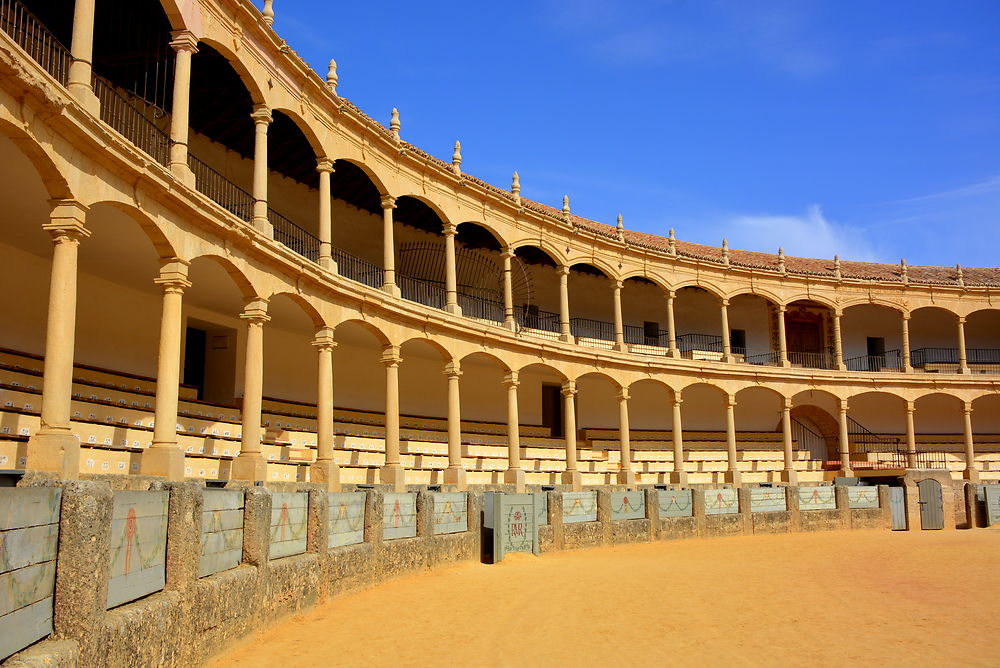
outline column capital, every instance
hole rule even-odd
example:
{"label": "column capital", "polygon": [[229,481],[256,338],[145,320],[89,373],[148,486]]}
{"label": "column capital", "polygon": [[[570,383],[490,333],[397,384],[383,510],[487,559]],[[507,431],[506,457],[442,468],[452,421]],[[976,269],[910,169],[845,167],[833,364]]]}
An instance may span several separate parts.
{"label": "column capital", "polygon": [[901,314],[901,318],[905,323],[905,321],[909,321],[911,318],[911,313],[908,311],[902,311]]}
{"label": "column capital", "polygon": [[383,210],[387,210],[396,208],[396,198],[390,195],[383,195],[380,199],[381,205]]}
{"label": "column capital", "polygon": [[957,316],[957,321],[959,325],[964,325],[966,322],[966,316]]}
{"label": "column capital", "polygon": [[519,378],[519,373],[516,371],[512,371],[505,373],[502,382],[505,388],[509,389],[518,387],[520,383]]}
{"label": "column capital", "polygon": [[273,122],[273,116],[271,110],[265,105],[260,104],[254,105],[251,117],[256,125],[266,125]]}
{"label": "column capital", "polygon": [[849,404],[848,399],[842,398],[838,398],[838,408],[840,413],[847,413]]}
{"label": "column capital", "polygon": [[383,348],[383,352],[381,358],[381,362],[387,367],[397,367],[401,364],[402,360],[400,353],[400,347],[395,345],[388,345]]}
{"label": "column capital", "polygon": [[334,330],[329,327],[322,327],[317,329],[313,340],[310,344],[320,351],[331,351],[337,346],[337,342],[334,339]]}
{"label": "column capital", "polygon": [[787,305],[782,303],[778,303],[780,304],[777,304],[777,309],[778,313],[786,313],[787,311]]}
{"label": "column capital", "polygon": [[915,402],[913,401],[907,401],[906,400],[905,405],[906,412],[911,414],[915,412]]}
{"label": "column capital", "polygon": [[90,236],[90,232],[85,226],[86,216],[90,208],[77,201],[65,199],[67,200],[50,200],[51,211],[49,221],[42,225],[42,229],[46,231],[52,236],[54,241],[78,241]]}
{"label": "column capital", "polygon": [[675,391],[672,402],[674,406],[679,406],[683,404],[684,400],[680,393]]}
{"label": "column capital", "polygon": [[726,308],[728,307],[730,303],[728,298],[723,298],[720,300],[722,308]]}
{"label": "column capital", "polygon": [[556,269],[556,273],[561,277],[568,276],[570,271],[569,266],[565,265],[559,265]]}
{"label": "column capital", "polygon": [[454,223],[449,222],[445,222],[442,229],[445,236],[453,236],[457,235],[457,229],[458,225]]}
{"label": "column capital", "polygon": [[839,307],[837,307],[831,310],[833,318],[838,319],[842,317],[843,315],[843,309]]}
{"label": "column capital", "polygon": [[793,402],[791,398],[784,397],[783,400],[783,410],[790,411],[793,407]]}
{"label": "column capital", "polygon": [[664,289],[664,291],[665,295],[668,300],[672,300],[676,298],[676,290],[670,289]]}
{"label": "column capital", "polygon": [[562,383],[561,392],[563,396],[574,396],[578,391],[576,388],[575,381],[567,380]]}
{"label": "column capital", "polygon": [[618,389],[617,394],[619,401],[628,401],[630,398],[630,394],[628,388],[623,387]]}
{"label": "column capital", "polygon": [[460,367],[460,362],[456,360],[452,360],[445,364],[443,374],[448,378],[460,378],[463,372]]}
{"label": "column capital", "polygon": [[270,317],[267,313],[268,301],[264,299],[252,299],[247,302],[245,308],[239,317],[247,322],[251,325],[262,325],[269,321]]}
{"label": "column capital", "polygon": [[171,258],[161,261],[161,268],[158,277],[154,279],[154,283],[161,286],[165,292],[182,293],[192,285],[187,278],[188,274],[189,262],[176,258]]}
{"label": "column capital", "polygon": [[972,402],[965,401],[963,404],[963,414],[970,415],[973,411]]}
{"label": "column capital", "polygon": [[617,279],[609,279],[611,283],[614,290],[619,291],[623,288],[624,281]]}
{"label": "column capital", "polygon": [[736,407],[738,403],[736,400],[735,396],[731,395],[730,394],[727,398],[727,407],[730,408],[734,408]]}
{"label": "column capital", "polygon": [[507,246],[502,249],[501,256],[504,259],[513,259],[515,256],[515,250],[509,246]]}
{"label": "column capital", "polygon": [[195,54],[199,52],[197,46],[199,41],[193,32],[187,30],[171,31],[171,40],[168,44],[178,53],[188,53]]}
{"label": "column capital", "polygon": [[317,171],[321,173],[333,173],[334,171],[333,161],[326,157],[317,159]]}

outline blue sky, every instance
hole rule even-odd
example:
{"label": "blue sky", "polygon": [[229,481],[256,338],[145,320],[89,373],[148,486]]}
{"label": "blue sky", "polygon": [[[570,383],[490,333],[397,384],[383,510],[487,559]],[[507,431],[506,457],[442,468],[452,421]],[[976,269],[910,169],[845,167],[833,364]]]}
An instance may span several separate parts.
{"label": "blue sky", "polygon": [[665,235],[671,226],[683,240],[719,245],[725,235],[733,247],[801,255],[923,264],[997,266],[1000,237],[1000,1],[980,0],[862,2],[853,0],[538,0],[529,3],[435,2],[344,3],[327,0],[277,0],[275,29],[322,75],[331,56],[339,61],[340,93],[386,124],[392,107],[400,108],[403,138],[448,161],[456,138],[463,143],[464,170],[499,186],[509,187],[512,170],[519,170],[524,196],[558,207],[569,193],[574,213],[611,224],[622,212],[626,227]]}

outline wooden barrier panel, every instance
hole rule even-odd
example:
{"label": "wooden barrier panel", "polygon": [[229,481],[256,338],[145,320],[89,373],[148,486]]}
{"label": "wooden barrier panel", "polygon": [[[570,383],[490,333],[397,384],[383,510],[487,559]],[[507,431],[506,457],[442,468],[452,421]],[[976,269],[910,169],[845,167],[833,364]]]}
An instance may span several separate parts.
{"label": "wooden barrier panel", "polygon": [[812,510],[829,510],[836,509],[836,499],[835,488],[832,486],[803,486],[798,488],[799,507],[801,511]]}
{"label": "wooden barrier panel", "polygon": [[583,491],[579,492],[563,492],[563,524],[597,521],[597,491]]}
{"label": "wooden barrier panel", "polygon": [[693,495],[690,489],[683,490],[658,490],[658,510],[660,518],[685,517],[689,517],[693,516]]}
{"label": "wooden barrier panel", "polygon": [[548,492],[534,492],[533,494],[535,498],[535,527],[548,525]]}
{"label": "wooden barrier panel", "polygon": [[336,547],[364,542],[364,532],[366,497],[366,492],[328,493],[329,529],[328,547]]}
{"label": "wooden barrier panel", "polygon": [[305,553],[307,544],[308,493],[303,492],[285,493],[272,493],[269,559],[275,559]]}
{"label": "wooden barrier panel", "polygon": [[868,487],[856,486],[847,487],[848,492],[849,508],[853,509],[874,508],[879,508],[878,488],[873,486]]}
{"label": "wooden barrier panel", "polygon": [[711,489],[705,490],[705,511],[706,515],[731,514],[739,512],[739,504],[737,490],[726,488],[720,489]]}
{"label": "wooden barrier panel", "polygon": [[0,488],[0,661],[52,632],[53,598],[58,541],[61,488]]}
{"label": "wooden barrier panel", "polygon": [[787,506],[785,492],[784,488],[780,487],[778,488],[750,488],[749,493],[751,512],[768,512],[787,511]]}
{"label": "wooden barrier panel", "polygon": [[416,493],[385,493],[384,498],[383,529],[383,539],[389,539],[416,537]]}
{"label": "wooden barrier panel", "polygon": [[433,493],[433,534],[443,534],[464,532],[468,530],[468,502],[467,493],[463,492],[455,493]]}
{"label": "wooden barrier panel", "polygon": [[641,491],[612,491],[611,496],[611,520],[645,519],[645,493]]}
{"label": "wooden barrier panel", "polygon": [[121,491],[114,494],[111,529],[111,555],[107,607],[111,608],[161,590],[165,584],[165,556],[167,525],[168,491]]}
{"label": "wooden barrier panel", "polygon": [[494,563],[500,563],[507,552],[530,552],[538,554],[539,548],[536,519],[539,493],[507,494],[499,492],[486,492],[484,499],[484,527],[493,530],[493,553]]}
{"label": "wooden barrier panel", "polygon": [[244,493],[239,490],[225,490],[207,489],[204,493],[204,501],[202,518],[201,555],[199,569],[199,577],[203,577],[234,568],[240,564],[242,559],[244,526]]}

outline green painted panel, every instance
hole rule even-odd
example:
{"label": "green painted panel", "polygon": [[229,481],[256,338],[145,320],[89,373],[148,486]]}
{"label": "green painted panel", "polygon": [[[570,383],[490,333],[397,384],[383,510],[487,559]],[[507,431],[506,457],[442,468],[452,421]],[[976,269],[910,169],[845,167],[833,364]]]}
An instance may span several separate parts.
{"label": "green painted panel", "polygon": [[705,509],[706,515],[739,513],[739,508],[738,495],[735,489],[724,488],[722,489],[709,489],[705,490]]}
{"label": "green painted panel", "polygon": [[749,492],[751,512],[775,512],[787,510],[785,488],[779,487],[777,488],[750,488]]}
{"label": "green painted panel", "polygon": [[563,524],[597,521],[597,491],[582,491],[580,492],[563,492],[562,496],[563,506]]}
{"label": "green painted panel", "polygon": [[468,531],[468,502],[467,493],[463,492],[456,493],[433,493],[433,534],[439,534],[456,533]]}
{"label": "green painted panel", "polygon": [[[242,545],[231,550],[214,552],[209,554],[202,554],[199,566],[199,577],[206,577],[213,574],[233,569],[241,563],[243,554]],[[242,542],[242,534],[240,538]]]}
{"label": "green painted panel", "polygon": [[207,512],[215,510],[231,510],[244,508],[244,493],[239,490],[225,490],[207,489],[204,493],[204,500],[203,511]]}
{"label": "green painted panel", "polygon": [[53,597],[50,595],[32,604],[0,617],[0,661],[52,633],[53,605]]}
{"label": "green painted panel", "polygon": [[203,512],[202,527],[203,534],[234,529],[243,528],[244,522],[244,511],[241,507],[240,509],[207,511]]}
{"label": "green painted panel", "polygon": [[857,486],[847,486],[849,504],[849,508],[854,509],[875,508],[879,508],[878,488],[871,486],[867,487]]}
{"label": "green painted panel", "polygon": [[836,509],[836,495],[834,486],[802,486],[798,488],[799,507],[800,511],[813,510],[827,510]]}
{"label": "green painted panel", "polygon": [[416,537],[416,493],[385,493],[384,498],[383,525],[383,539],[389,539]]}
{"label": "green painted panel", "polygon": [[55,575],[55,562],[51,561],[0,574],[0,615],[7,615],[19,609],[37,602],[53,594]]}
{"label": "green painted panel", "polygon": [[988,485],[984,485],[984,494],[988,525],[1000,524],[1000,485],[992,484]]}
{"label": "green painted panel", "polygon": [[54,524],[45,525],[7,531],[0,531],[0,574],[27,566],[56,559],[58,546],[59,524]]}
{"label": "green painted panel", "polygon": [[548,492],[537,492],[532,493],[535,498],[535,522],[536,526],[544,526],[548,525]]}
{"label": "green painted panel", "polygon": [[659,518],[684,517],[689,517],[693,516],[693,509],[692,490],[658,490],[658,496]]}
{"label": "green painted panel", "polygon": [[37,487],[39,488],[8,488],[0,489],[0,531],[4,531],[42,525],[58,523],[61,497],[61,488]]}
{"label": "green painted panel", "polygon": [[273,493],[270,532],[270,541],[269,558],[273,559],[305,553],[307,544],[308,502],[308,493],[302,492],[293,493]]}
{"label": "green painted panel", "polygon": [[344,493],[332,493],[328,494],[329,514],[329,530],[328,547],[336,547],[364,542],[364,532],[366,492],[346,492]]}
{"label": "green painted panel", "polygon": [[494,563],[501,561],[507,552],[527,552],[538,553],[537,523],[537,506],[538,494],[514,494],[490,493],[492,497],[494,537]]}
{"label": "green painted panel", "polygon": [[165,583],[165,558],[168,493],[156,491],[140,492],[118,492],[114,494],[111,529],[111,553],[107,607],[111,608],[162,589]]}
{"label": "green painted panel", "polygon": [[620,520],[641,519],[645,518],[645,493],[642,491],[613,491],[611,494],[611,520]]}

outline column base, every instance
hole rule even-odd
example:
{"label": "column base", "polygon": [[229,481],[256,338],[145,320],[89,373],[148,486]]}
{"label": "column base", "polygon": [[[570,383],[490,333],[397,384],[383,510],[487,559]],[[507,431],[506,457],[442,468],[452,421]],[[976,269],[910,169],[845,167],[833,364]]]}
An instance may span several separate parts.
{"label": "column base", "polygon": [[69,91],[85,109],[87,111],[96,117],[100,117],[101,106],[100,101],[90,85],[80,83],[71,82],[68,86]]}
{"label": "column base", "polygon": [[337,274],[338,272],[338,266],[331,256],[327,256],[323,257],[318,257],[318,264],[324,269],[332,273]]}
{"label": "column base", "polygon": [[461,307],[457,304],[446,304],[444,310],[451,315],[462,316],[462,311]]}
{"label": "column base", "polygon": [[617,351],[626,353],[630,352],[628,345],[624,343],[616,343],[616,349]]}
{"label": "column base", "polygon": [[401,298],[401,290],[396,284],[392,283],[387,283],[382,286],[382,291],[396,298]]}
{"label": "column base", "polygon": [[841,477],[853,478],[855,475],[854,471],[848,467],[842,467],[838,472],[838,476]]}
{"label": "column base", "polygon": [[184,185],[192,189],[196,189],[196,181],[194,173],[186,163],[179,162],[175,163],[170,163],[170,170],[174,177]]}
{"label": "column base", "polygon": [[679,349],[675,348],[672,348],[668,350],[667,357],[674,359],[680,359],[681,355]]}
{"label": "column base", "polygon": [[958,372],[959,374],[964,375],[971,374],[971,371],[969,367],[959,367]]}
{"label": "column base", "polygon": [[732,485],[735,487],[740,487],[742,483],[742,472],[735,470],[726,470],[723,477],[724,482]]}
{"label": "column base", "polygon": [[980,475],[978,471],[974,468],[966,468],[963,472],[963,478],[968,481],[973,482],[980,482]]}
{"label": "column base", "polygon": [[401,464],[386,464],[381,468],[379,477],[382,484],[391,486],[393,492],[405,492],[406,488],[405,475],[405,470]]}
{"label": "column base", "polygon": [[266,217],[254,216],[252,220],[252,226],[262,234],[267,237],[273,239],[274,235],[273,225],[271,223]]}
{"label": "column base", "polygon": [[669,474],[669,481],[671,484],[684,485],[688,484],[688,473],[685,471],[674,471]]}
{"label": "column base", "polygon": [[572,491],[578,491],[582,490],[582,474],[577,470],[567,470],[562,473],[561,478],[562,484],[570,486]]}
{"label": "column base", "polygon": [[569,344],[575,343],[575,338],[570,334],[560,334],[558,340],[562,342],[571,343]]}
{"label": "column base", "polygon": [[340,491],[341,487],[339,467],[335,461],[318,461],[311,464],[309,468],[310,482],[315,483],[322,484],[327,492],[336,492]]}
{"label": "column base", "polygon": [[507,329],[513,332],[516,331],[517,327],[515,320],[512,318],[508,319],[505,319],[503,326]]}
{"label": "column base", "polygon": [[60,431],[41,431],[31,436],[27,444],[26,460],[25,469],[49,471],[56,472],[61,479],[74,480],[79,478],[80,440],[68,431]]}
{"label": "column base", "polygon": [[507,484],[513,484],[515,487],[515,493],[524,493],[526,483],[526,479],[524,470],[519,468],[509,468],[504,473],[504,482]]}
{"label": "column base", "polygon": [[185,479],[185,473],[184,452],[174,443],[164,443],[159,445],[155,443],[141,454],[139,474],[164,477],[167,481],[180,481]]}
{"label": "column base", "polygon": [[618,483],[632,487],[636,485],[637,481],[635,472],[631,470],[620,470],[617,475]]}
{"label": "column base", "polygon": [[781,473],[781,481],[785,482],[792,486],[796,486],[798,483],[798,472],[793,469],[784,469]]}
{"label": "column base", "polygon": [[240,453],[232,463],[230,478],[233,480],[240,480],[252,482],[260,482],[266,480],[266,463],[259,453],[247,454]]}
{"label": "column base", "polygon": [[446,485],[451,485],[456,487],[458,491],[467,491],[467,473],[465,469],[459,466],[450,466],[445,469],[443,478]]}

